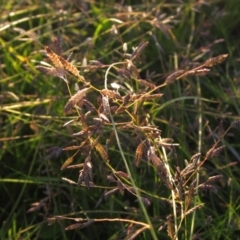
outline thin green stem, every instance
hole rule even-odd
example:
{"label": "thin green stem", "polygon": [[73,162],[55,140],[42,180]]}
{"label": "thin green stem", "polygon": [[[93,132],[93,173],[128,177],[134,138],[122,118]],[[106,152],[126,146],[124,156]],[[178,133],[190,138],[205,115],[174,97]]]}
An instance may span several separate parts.
{"label": "thin green stem", "polygon": [[[132,176],[130,169],[124,154],[120,141],[118,135],[117,129],[112,115],[111,112],[109,113],[116,139],[119,150],[125,166],[130,179],[132,185],[136,192],[137,197],[140,204],[141,209],[147,222],[149,226],[149,229],[153,239],[156,240],[158,239],[155,232],[149,217],[145,207],[143,203],[137,187]],[[106,72],[105,76],[105,80],[104,84],[106,89],[107,89],[107,83],[108,79],[107,79],[110,69],[114,66],[119,64],[121,63],[115,63],[111,65],[110,65]]]}
{"label": "thin green stem", "polygon": [[[198,77],[197,79],[197,87],[198,103],[198,152],[200,153],[202,149],[202,101],[200,100],[201,94],[201,87],[200,82]],[[192,217],[191,223],[191,227],[189,239],[192,239],[194,232],[195,221],[196,215],[196,211],[194,211]],[[196,189],[196,195],[194,198],[194,206],[198,205],[197,204],[198,196],[198,186]],[[200,185],[199,184],[199,172],[197,172],[196,175],[196,186]],[[198,159],[198,163],[199,165],[200,158]]]}

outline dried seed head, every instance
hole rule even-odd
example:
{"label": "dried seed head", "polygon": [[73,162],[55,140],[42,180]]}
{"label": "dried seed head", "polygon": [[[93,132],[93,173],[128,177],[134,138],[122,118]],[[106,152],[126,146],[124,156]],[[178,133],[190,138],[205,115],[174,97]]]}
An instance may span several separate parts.
{"label": "dried seed head", "polygon": [[211,155],[211,157],[213,157],[218,156],[221,151],[225,149],[225,146],[221,146],[216,149],[214,149]]}
{"label": "dried seed head", "polygon": [[203,65],[205,66],[203,67],[211,67],[218,64],[222,63],[228,56],[228,54],[221,54],[223,55],[219,55],[219,56],[208,59]]}
{"label": "dried seed head", "polygon": [[106,96],[110,99],[122,99],[119,93],[115,92],[116,91],[106,89],[102,89],[101,92],[101,94]]}
{"label": "dried seed head", "polygon": [[83,223],[82,221],[82,223],[78,223],[70,225],[65,228],[66,232],[68,230],[81,229],[86,227],[92,224],[92,222],[93,224],[95,220],[88,220],[88,221]]}
{"label": "dried seed head", "polygon": [[171,215],[170,214],[167,218],[167,231],[168,235],[170,238],[171,239],[175,239],[175,232],[174,228],[173,219]]}
{"label": "dried seed head", "polygon": [[134,51],[131,56],[131,60],[135,59],[135,58],[139,57],[142,52],[147,46],[149,42],[147,41],[145,42],[141,42],[138,46]]}
{"label": "dried seed head", "polygon": [[64,111],[67,112],[73,107],[75,106],[73,105],[80,103],[78,102],[82,102],[83,98],[84,98],[86,93],[89,89],[90,88],[85,88],[79,91],[69,99],[67,103],[64,108]]}
{"label": "dried seed head", "polygon": [[106,115],[102,113],[100,113],[99,116],[103,121],[104,119],[104,121],[109,123],[110,121]]}
{"label": "dried seed head", "polygon": [[205,68],[201,68],[199,69],[193,69],[189,71],[186,72],[185,75],[192,75],[203,76],[207,74],[210,70],[211,69]]}
{"label": "dried seed head", "polygon": [[218,181],[218,180],[223,178],[223,175],[214,175],[216,176],[209,177],[206,182],[207,183],[211,182],[215,182]]}
{"label": "dried seed head", "polygon": [[186,216],[190,214],[204,206],[203,202],[202,204],[199,204],[195,206],[186,212],[185,215]]}
{"label": "dried seed head", "polygon": [[138,146],[136,150],[135,157],[135,165],[138,166],[141,160],[143,152],[144,146],[144,142],[145,141],[141,142]]}
{"label": "dried seed head", "polygon": [[49,58],[55,67],[60,70],[64,68],[59,58],[61,56],[59,56],[52,51],[48,46],[45,46],[45,49]]}
{"label": "dried seed head", "polygon": [[60,56],[58,56],[60,61],[62,64],[65,70],[66,70],[78,78],[82,78],[82,76],[80,76],[78,69],[73,65],[66,60]]}
{"label": "dried seed head", "polygon": [[127,95],[123,97],[123,106],[125,106],[129,103],[131,96],[132,95],[128,94]]}
{"label": "dried seed head", "polygon": [[186,71],[182,70],[177,70],[177,71],[173,73],[167,77],[164,83],[167,84],[167,85],[172,83]]}
{"label": "dried seed head", "polygon": [[190,160],[192,162],[196,162],[200,159],[201,155],[201,153],[197,153],[193,155]]}
{"label": "dried seed head", "polygon": [[91,156],[91,152],[89,152],[89,155],[87,157],[84,162],[84,166],[82,170],[80,170],[80,172],[78,180],[78,185],[81,185],[84,181],[85,186],[88,188],[94,185],[92,181],[92,169]]}
{"label": "dried seed head", "polygon": [[163,94],[153,94],[149,95],[143,95],[141,99],[144,100],[149,100],[156,99],[163,96]]}
{"label": "dried seed head", "polygon": [[102,98],[103,113],[108,115],[110,112],[110,107],[108,97],[103,95]]}
{"label": "dried seed head", "polygon": [[148,158],[153,164],[156,167],[158,175],[163,182],[165,183],[168,188],[172,190],[173,188],[173,186],[168,177],[169,175],[167,170],[164,164],[160,158],[156,155],[153,147],[150,147],[148,151]]}
{"label": "dried seed head", "polygon": [[108,155],[106,151],[102,145],[98,143],[95,147],[95,148],[97,151],[106,162],[110,161],[109,160],[109,159]]}

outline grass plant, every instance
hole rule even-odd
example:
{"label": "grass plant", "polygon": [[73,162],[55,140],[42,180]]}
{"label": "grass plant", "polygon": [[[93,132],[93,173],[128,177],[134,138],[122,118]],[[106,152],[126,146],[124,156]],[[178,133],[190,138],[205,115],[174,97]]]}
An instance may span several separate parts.
{"label": "grass plant", "polygon": [[43,6],[36,0],[15,2],[3,0],[0,19],[0,81],[1,85],[0,104],[0,154],[1,220],[0,239],[220,239],[238,239],[240,225],[239,208],[240,204],[239,165],[240,160],[238,139],[239,131],[239,30],[240,19],[236,0],[186,1],[109,1],[107,5],[104,1],[45,1]]}

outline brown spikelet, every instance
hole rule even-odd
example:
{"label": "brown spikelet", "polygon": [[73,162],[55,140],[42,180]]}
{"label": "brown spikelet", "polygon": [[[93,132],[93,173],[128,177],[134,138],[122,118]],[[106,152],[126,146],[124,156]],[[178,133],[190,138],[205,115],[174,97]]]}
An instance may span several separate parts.
{"label": "brown spikelet", "polygon": [[219,56],[208,59],[203,65],[205,67],[211,67],[218,64],[222,63],[228,56],[228,54],[221,54],[223,55],[219,55]]}
{"label": "brown spikelet", "polygon": [[151,100],[156,99],[163,96],[163,94],[153,94],[149,95],[144,95],[142,96],[142,100]]}
{"label": "brown spikelet", "polygon": [[107,180],[111,182],[117,182],[116,178],[112,175],[114,174],[109,174],[111,175],[107,175]]}
{"label": "brown spikelet", "polygon": [[214,175],[216,176],[209,177],[206,182],[207,183],[211,182],[215,182],[218,181],[218,180],[223,178],[223,175]]}
{"label": "brown spikelet", "polygon": [[167,77],[164,83],[167,84],[167,85],[172,83],[186,71],[183,70],[178,70],[176,71]]}
{"label": "brown spikelet", "polygon": [[218,148],[215,147],[217,146],[213,146],[206,154],[206,157],[207,159],[213,157],[214,156],[218,156],[221,151],[226,147],[224,146],[222,146]]}
{"label": "brown spikelet", "polygon": [[64,162],[64,163],[61,168],[61,170],[65,169],[66,168],[73,162],[74,156],[74,155],[70,157]]}
{"label": "brown spikelet", "polygon": [[100,93],[106,96],[110,99],[122,99],[119,93],[115,92],[116,91],[105,89],[103,89],[99,92],[102,92]]}
{"label": "brown spikelet", "polygon": [[158,141],[159,146],[165,147],[167,149],[171,150],[172,149],[173,139],[169,138],[161,138],[159,142]]}
{"label": "brown spikelet", "polygon": [[144,146],[144,141],[142,141],[138,146],[136,150],[135,157],[135,165],[138,166],[141,160],[143,152]]}
{"label": "brown spikelet", "polygon": [[133,63],[131,60],[125,59],[125,63],[126,71],[129,71],[130,76],[129,77],[137,79],[141,77],[140,76],[137,68]]}
{"label": "brown spikelet", "polygon": [[125,69],[118,69],[118,73],[120,76],[125,78],[128,79],[131,77],[131,72],[129,70]]}
{"label": "brown spikelet", "polygon": [[234,166],[240,163],[238,162],[232,162],[222,167],[221,168],[221,169],[228,168],[232,166]]}
{"label": "brown spikelet", "polygon": [[[78,168],[83,168],[84,164],[85,163],[80,163],[82,164],[77,164],[71,165],[66,168],[70,169],[74,169],[76,168],[80,169]],[[62,177],[62,179],[63,179],[63,178]]]}
{"label": "brown spikelet", "polygon": [[49,58],[53,64],[56,68],[56,69],[63,70],[64,68],[62,63],[59,58],[61,57],[59,56],[52,51],[48,46],[45,46],[45,49]]}
{"label": "brown spikelet", "polygon": [[133,101],[140,99],[143,95],[144,94],[134,94],[133,96],[132,94],[130,100]]}
{"label": "brown spikelet", "polygon": [[80,146],[68,146],[70,147],[66,147],[62,149],[63,151],[76,150],[82,147]]}
{"label": "brown spikelet", "polygon": [[104,119],[104,121],[109,123],[110,121],[107,116],[103,113],[100,113],[99,116],[103,121]]}
{"label": "brown spikelet", "polygon": [[86,93],[89,89],[90,88],[85,88],[79,91],[69,99],[67,103],[64,108],[64,111],[67,112],[73,107],[75,106],[73,105],[80,103],[83,99],[84,98]]}
{"label": "brown spikelet", "polygon": [[117,175],[119,177],[129,179],[129,175],[126,173],[121,171],[117,171],[116,173],[115,171],[115,175]]}
{"label": "brown spikelet", "polygon": [[192,162],[196,162],[200,159],[201,155],[201,153],[197,153],[193,155],[190,160]]}
{"label": "brown spikelet", "polygon": [[167,218],[167,231],[168,235],[170,238],[171,239],[175,239],[175,232],[173,222],[172,216],[170,214]]}
{"label": "brown spikelet", "polygon": [[90,67],[94,66],[98,68],[105,67],[105,65],[99,61],[97,60],[89,60],[89,64],[92,66]]}
{"label": "brown spikelet", "polygon": [[102,98],[103,113],[108,115],[110,112],[110,107],[108,99],[109,98],[103,95]]}
{"label": "brown spikelet", "polygon": [[153,89],[157,86],[156,85],[147,81],[142,79],[138,79],[137,82],[142,85],[150,88]]}
{"label": "brown spikelet", "polygon": [[92,149],[96,147],[96,146],[99,142],[100,138],[100,135],[95,139],[92,138],[91,141],[91,147]]}
{"label": "brown spikelet", "polygon": [[185,75],[192,75],[203,76],[207,74],[208,73],[210,72],[208,71],[212,71],[208,68],[202,68],[198,69],[193,69],[189,71],[185,72],[184,76]]}
{"label": "brown spikelet", "polygon": [[149,42],[147,41],[145,42],[141,42],[138,46],[134,51],[131,56],[131,60],[135,59],[135,58],[139,57],[142,52],[147,46]]}
{"label": "brown spikelet", "polygon": [[201,184],[197,187],[200,189],[206,190],[210,190],[214,192],[218,192],[217,191],[216,187],[210,184],[202,183],[204,184]]}
{"label": "brown spikelet", "polygon": [[211,155],[211,157],[215,157],[218,156],[221,151],[225,149],[225,145],[219,147],[215,149],[214,149]]}
{"label": "brown spikelet", "polygon": [[72,64],[60,56],[58,56],[59,60],[64,68],[66,70],[78,78],[82,78],[80,79],[83,80],[83,78],[84,77],[80,76],[78,69]]}
{"label": "brown spikelet", "polygon": [[213,147],[207,151],[206,155],[206,159],[210,158],[211,157],[214,150],[214,147]]}
{"label": "brown spikelet", "polygon": [[186,167],[181,171],[180,175],[184,178],[191,173],[196,170],[198,166],[200,163],[200,161],[201,153],[196,153],[198,154],[195,154],[191,157],[190,162],[189,164],[187,160],[185,160]]}
{"label": "brown spikelet", "polygon": [[173,188],[173,186],[168,177],[168,172],[164,164],[160,158],[155,154],[154,149],[153,147],[150,147],[148,151],[148,158],[153,164],[156,167],[158,175],[163,182],[165,183],[168,188],[172,190]]}
{"label": "brown spikelet", "polygon": [[125,106],[129,103],[131,96],[132,95],[128,94],[127,95],[123,97],[123,106]]}
{"label": "brown spikelet", "polygon": [[94,185],[92,181],[92,169],[91,156],[91,152],[89,152],[89,155],[87,157],[84,162],[84,166],[82,170],[80,170],[80,172],[78,180],[78,185],[81,185],[84,181],[85,186],[88,188],[94,186]]}
{"label": "brown spikelet", "polygon": [[71,230],[77,229],[81,229],[86,227],[94,223],[94,220],[89,220],[86,222],[82,223],[78,223],[70,225],[65,228],[66,231]]}
{"label": "brown spikelet", "polygon": [[188,193],[186,196],[185,203],[185,211],[187,211],[192,203],[193,199],[194,193],[196,182],[196,180],[194,180],[191,184],[189,188]]}
{"label": "brown spikelet", "polygon": [[185,215],[186,216],[192,213],[200,208],[204,206],[203,202],[202,204],[199,204],[195,206],[186,212]]}
{"label": "brown spikelet", "polygon": [[109,160],[107,153],[102,145],[98,143],[95,147],[96,149],[104,160],[108,162]]}

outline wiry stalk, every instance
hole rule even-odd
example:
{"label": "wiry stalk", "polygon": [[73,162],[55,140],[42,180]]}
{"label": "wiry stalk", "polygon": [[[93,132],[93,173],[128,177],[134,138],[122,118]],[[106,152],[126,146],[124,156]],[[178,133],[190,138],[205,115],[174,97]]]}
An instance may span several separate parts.
{"label": "wiry stalk", "polygon": [[[128,174],[132,185],[135,190],[136,188],[136,194],[141,208],[145,218],[149,226],[149,229],[153,239],[156,240],[158,239],[155,232],[145,207],[143,203],[140,195],[133,178],[129,167],[126,159],[119,139],[118,134],[113,117],[110,110],[110,112],[109,113],[112,125],[115,135],[118,147],[122,158],[126,168]],[[107,70],[105,75],[105,79],[104,83],[106,90],[107,88],[107,80],[108,74],[111,68],[115,65],[120,64],[118,63],[113,63],[115,64],[111,64]]]}

